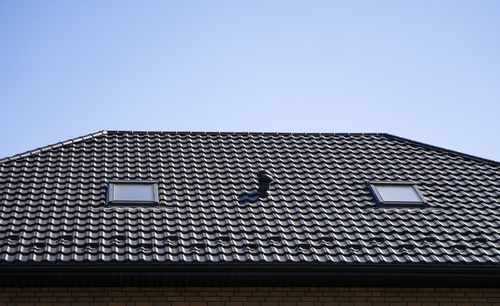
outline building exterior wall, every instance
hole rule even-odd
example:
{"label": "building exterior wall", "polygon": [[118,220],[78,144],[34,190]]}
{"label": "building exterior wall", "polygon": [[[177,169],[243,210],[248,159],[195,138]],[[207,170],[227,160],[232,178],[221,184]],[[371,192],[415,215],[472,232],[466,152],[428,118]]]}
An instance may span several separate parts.
{"label": "building exterior wall", "polygon": [[184,306],[218,305],[229,306],[239,306],[320,305],[364,306],[375,305],[410,306],[425,305],[445,305],[450,306],[467,305],[500,305],[500,288],[489,289],[483,288],[382,288],[338,287],[80,287],[5,287],[0,289],[0,305],[71,305],[146,306],[161,305]]}

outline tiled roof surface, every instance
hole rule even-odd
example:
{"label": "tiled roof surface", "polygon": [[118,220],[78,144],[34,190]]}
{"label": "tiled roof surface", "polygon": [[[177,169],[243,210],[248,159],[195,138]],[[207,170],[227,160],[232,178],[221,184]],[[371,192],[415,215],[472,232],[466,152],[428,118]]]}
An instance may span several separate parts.
{"label": "tiled roof surface", "polygon": [[[277,134],[122,132],[102,132],[33,151],[0,161],[0,263],[49,261],[162,262],[168,263],[187,262],[332,263],[341,264],[390,263],[500,264],[500,164],[421,144],[386,134]],[[106,207],[106,183],[115,179],[156,180],[159,185],[159,207]],[[427,208],[379,208],[367,185],[371,180],[415,182],[429,204]],[[267,199],[249,195],[257,189],[257,171],[265,169],[274,177]]]}

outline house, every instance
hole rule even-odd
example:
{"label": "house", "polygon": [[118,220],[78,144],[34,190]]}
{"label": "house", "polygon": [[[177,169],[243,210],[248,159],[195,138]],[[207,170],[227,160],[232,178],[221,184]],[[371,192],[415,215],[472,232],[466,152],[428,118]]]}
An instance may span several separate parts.
{"label": "house", "polygon": [[0,160],[0,304],[155,305],[419,305],[427,303],[453,305],[500,305],[500,163],[386,134],[206,133],[102,131]]}

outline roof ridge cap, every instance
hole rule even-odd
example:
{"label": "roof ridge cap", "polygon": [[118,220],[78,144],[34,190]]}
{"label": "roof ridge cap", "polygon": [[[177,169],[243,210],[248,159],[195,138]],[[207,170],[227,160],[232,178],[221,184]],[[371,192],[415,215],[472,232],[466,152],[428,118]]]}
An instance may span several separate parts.
{"label": "roof ridge cap", "polygon": [[424,147],[452,154],[471,159],[478,161],[484,162],[498,166],[500,166],[500,161],[498,161],[477,156],[446,148],[438,146],[425,143],[407,138],[402,137],[388,133],[379,133],[379,135],[407,142]]}
{"label": "roof ridge cap", "polygon": [[381,135],[384,133],[370,132],[250,132],[212,131],[145,131],[123,130],[108,130],[107,133],[114,134],[128,133],[135,134],[172,134],[176,135],[180,134],[201,135],[350,135],[354,136],[363,135]]}
{"label": "roof ridge cap", "polygon": [[21,153],[20,153],[0,159],[0,163],[15,160],[36,154],[49,151],[53,149],[59,148],[66,145],[75,143],[100,136],[108,133],[108,130],[102,130],[97,132],[78,137],[63,141],[58,142],[53,144],[44,146]]}

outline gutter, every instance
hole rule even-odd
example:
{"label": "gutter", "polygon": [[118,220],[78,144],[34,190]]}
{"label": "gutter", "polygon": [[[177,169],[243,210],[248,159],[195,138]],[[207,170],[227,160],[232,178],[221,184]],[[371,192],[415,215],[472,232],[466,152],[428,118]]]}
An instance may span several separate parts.
{"label": "gutter", "polygon": [[114,264],[110,263],[58,264],[45,263],[35,264],[13,264],[0,264],[0,285],[7,286],[45,285],[60,286],[95,286],[99,285],[140,286],[319,286],[377,286],[416,287],[428,286],[437,287],[497,287],[500,282],[500,265],[378,265],[372,264],[354,265],[326,264],[254,264],[242,263],[214,264],[207,263],[177,264],[147,263]]}

